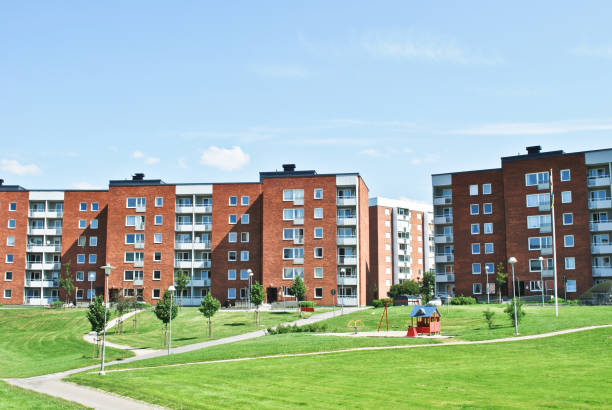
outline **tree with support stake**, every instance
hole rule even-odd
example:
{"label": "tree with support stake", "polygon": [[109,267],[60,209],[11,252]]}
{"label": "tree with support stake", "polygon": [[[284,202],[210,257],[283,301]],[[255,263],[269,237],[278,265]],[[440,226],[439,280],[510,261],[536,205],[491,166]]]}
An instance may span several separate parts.
{"label": "tree with support stake", "polygon": [[505,266],[503,262],[499,262],[497,266],[495,279],[499,301],[500,305],[502,302],[502,298],[501,289],[504,284],[507,284],[508,273],[505,273]]}
{"label": "tree with support stake", "polygon": [[215,298],[208,292],[202,301],[198,310],[208,319],[209,337],[212,337],[212,324],[211,320],[215,313],[219,310],[220,306],[220,302]]}
{"label": "tree with support stake", "polygon": [[72,275],[70,269],[70,262],[66,262],[64,265],[64,270],[60,278],[59,282],[60,286],[66,294],[66,304],[69,304],[71,297],[72,292],[76,289],[72,279]]}
{"label": "tree with support stake", "polygon": [[189,275],[180,269],[176,272],[174,281],[175,283],[175,287],[179,296],[179,306],[182,307],[182,298],[183,292],[187,287],[191,279]]}
{"label": "tree with support stake", "polygon": [[298,274],[294,280],[289,290],[292,295],[296,297],[298,309],[300,312],[300,316],[302,316],[299,302],[303,300],[307,289],[301,277]]}
{"label": "tree with support stake", "polygon": [[265,296],[264,289],[262,285],[256,280],[251,286],[250,293],[250,299],[251,303],[255,305],[256,309],[256,324],[259,325],[259,309],[264,300]]}

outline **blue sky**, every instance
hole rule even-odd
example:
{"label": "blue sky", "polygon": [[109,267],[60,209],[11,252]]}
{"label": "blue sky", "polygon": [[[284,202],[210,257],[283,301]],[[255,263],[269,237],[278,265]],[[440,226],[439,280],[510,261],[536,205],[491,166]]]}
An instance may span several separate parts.
{"label": "blue sky", "polygon": [[3,1],[0,10],[0,179],[31,188],[72,188],[105,187],[109,179],[122,179],[137,171],[170,182],[257,181],[259,171],[279,169],[282,163],[296,163],[299,169],[315,169],[321,172],[361,172],[373,196],[402,197],[430,200],[430,173],[497,167],[501,156],[523,152],[526,145],[542,145],[545,150],[562,149],[566,152],[612,147],[612,46],[612,2],[406,2],[330,1],[272,2],[131,1],[127,2]]}

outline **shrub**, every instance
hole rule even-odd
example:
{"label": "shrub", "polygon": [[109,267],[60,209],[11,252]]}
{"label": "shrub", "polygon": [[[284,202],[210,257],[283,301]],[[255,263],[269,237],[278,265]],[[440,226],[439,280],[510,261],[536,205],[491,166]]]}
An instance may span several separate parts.
{"label": "shrub", "polygon": [[452,306],[453,305],[467,305],[476,304],[477,302],[475,298],[469,296],[465,296],[461,295],[462,296],[457,296],[452,298],[450,302]]}
{"label": "shrub", "polygon": [[386,301],[392,302],[391,301],[393,300],[390,298],[385,298],[381,299],[376,299],[372,300],[372,305],[374,308],[383,307],[384,307]]}
{"label": "shrub", "polygon": [[299,301],[299,306],[302,307],[312,307],[312,308],[316,307],[316,303],[313,301],[301,301],[300,303]]}
{"label": "shrub", "polygon": [[64,303],[65,302],[61,301],[57,300],[59,301],[54,301],[52,305],[53,308],[58,309],[63,307]]}
{"label": "shrub", "polygon": [[301,326],[294,325],[292,326],[284,326],[280,325],[275,328],[267,328],[267,334],[272,335],[290,333],[325,332],[328,328],[326,324],[313,323]]}
{"label": "shrub", "polygon": [[489,309],[486,310],[482,312],[486,322],[487,322],[489,329],[492,329],[493,327],[493,317],[495,314],[495,312],[494,312]]}
{"label": "shrub", "polygon": [[[520,323],[522,319],[526,314],[523,310],[523,306],[524,304],[522,301],[518,300],[516,301],[517,319],[517,323]],[[511,301],[510,303],[506,305],[504,311],[509,317],[512,322],[514,322],[514,301]]]}

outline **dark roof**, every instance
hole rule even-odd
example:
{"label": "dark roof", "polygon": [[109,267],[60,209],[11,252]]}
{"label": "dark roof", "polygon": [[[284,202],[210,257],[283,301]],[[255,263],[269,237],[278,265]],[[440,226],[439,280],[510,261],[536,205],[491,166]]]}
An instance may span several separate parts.
{"label": "dark roof", "polygon": [[555,151],[541,152],[536,153],[512,156],[504,157],[500,158],[502,163],[513,162],[524,160],[535,159],[545,158],[557,156],[565,155],[564,150],[559,150]]}
{"label": "dark roof", "polygon": [[307,170],[297,171],[280,171],[264,172],[260,172],[260,181],[263,181],[263,179],[268,178],[291,177],[302,176],[313,176],[317,175],[316,170]]}
{"label": "dark roof", "polygon": [[434,313],[437,313],[439,317],[440,316],[440,312],[438,311],[437,307],[433,306],[414,306],[411,312],[410,316],[413,317],[432,317]]}
{"label": "dark roof", "polygon": [[146,179],[138,180],[124,180],[109,180],[109,186],[140,186],[163,185],[167,184],[160,179],[152,179],[144,180]]}
{"label": "dark roof", "polygon": [[0,191],[27,191],[27,189],[18,185],[0,185]]}

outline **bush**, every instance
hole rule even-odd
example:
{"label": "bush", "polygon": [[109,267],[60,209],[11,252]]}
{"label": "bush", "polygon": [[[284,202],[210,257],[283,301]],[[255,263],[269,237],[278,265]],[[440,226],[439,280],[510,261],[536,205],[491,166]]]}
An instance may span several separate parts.
{"label": "bush", "polygon": [[[518,300],[516,301],[517,319],[517,323],[520,323],[522,319],[526,314],[523,310],[523,306],[524,304],[522,301]],[[511,301],[510,303],[505,306],[504,312],[509,316],[510,320],[514,323],[514,301]]]}
{"label": "bush", "polygon": [[375,308],[384,307],[386,301],[390,301],[391,303],[392,299],[390,298],[384,298],[382,299],[376,299],[372,300],[372,306]]}
{"label": "bush", "polygon": [[[562,298],[557,298],[559,304],[563,304],[564,303],[570,305],[576,305],[578,304],[578,300],[565,300]],[[550,297],[550,299],[545,301],[545,302],[549,304],[553,304],[555,303],[555,299],[554,297]]]}
{"label": "bush", "polygon": [[267,328],[267,334],[272,335],[290,333],[325,332],[328,328],[326,324],[313,323],[311,324],[300,326],[295,325],[291,326],[284,326],[280,325],[275,328]]}
{"label": "bush", "polygon": [[316,303],[313,301],[301,301],[300,303],[299,301],[299,306],[302,307],[312,307],[312,308],[316,307]]}
{"label": "bush", "polygon": [[462,296],[457,296],[452,298],[450,302],[451,305],[467,305],[476,304],[477,302],[475,298],[461,295]]}
{"label": "bush", "polygon": [[494,312],[489,309],[486,310],[482,312],[486,322],[487,322],[489,329],[492,329],[493,327],[493,317],[495,314],[495,312]]}
{"label": "bush", "polygon": [[52,308],[58,309],[63,307],[64,303],[65,302],[61,301],[57,300],[59,301],[54,301],[52,305]]}

